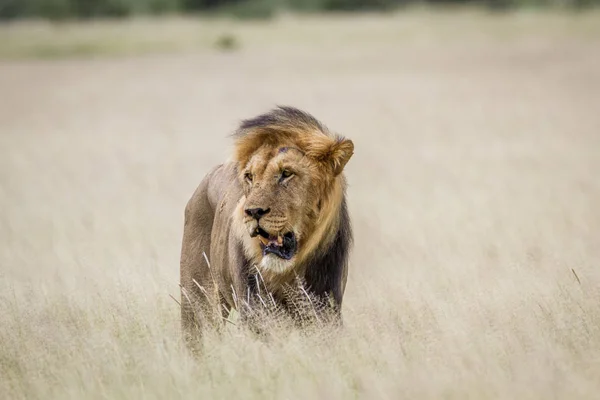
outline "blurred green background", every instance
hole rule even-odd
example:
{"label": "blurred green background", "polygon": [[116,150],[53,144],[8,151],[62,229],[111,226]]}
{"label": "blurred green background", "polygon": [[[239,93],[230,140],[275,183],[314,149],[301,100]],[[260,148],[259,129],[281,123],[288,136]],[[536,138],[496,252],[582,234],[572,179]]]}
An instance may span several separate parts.
{"label": "blurred green background", "polygon": [[8,19],[40,17],[50,19],[83,19],[101,17],[126,17],[136,15],[156,15],[174,13],[224,14],[244,18],[268,18],[281,11],[308,12],[355,11],[388,11],[415,4],[438,5],[477,5],[495,9],[532,8],[567,8],[578,9],[599,6],[600,0],[483,0],[479,2],[472,2],[461,0],[0,0],[0,19]]}

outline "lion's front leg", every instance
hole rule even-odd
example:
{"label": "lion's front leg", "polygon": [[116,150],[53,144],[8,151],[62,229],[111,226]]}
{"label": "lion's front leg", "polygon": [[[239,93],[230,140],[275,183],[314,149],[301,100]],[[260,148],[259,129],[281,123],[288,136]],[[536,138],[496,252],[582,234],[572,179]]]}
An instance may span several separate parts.
{"label": "lion's front leg", "polygon": [[214,217],[214,213],[207,199],[207,182],[205,179],[200,185],[186,206],[183,238],[182,243],[180,271],[181,300],[181,324],[183,336],[189,345],[200,338],[203,329],[208,325],[218,324],[222,319],[217,317],[219,300],[217,283],[213,277],[209,264],[211,243],[211,235]]}

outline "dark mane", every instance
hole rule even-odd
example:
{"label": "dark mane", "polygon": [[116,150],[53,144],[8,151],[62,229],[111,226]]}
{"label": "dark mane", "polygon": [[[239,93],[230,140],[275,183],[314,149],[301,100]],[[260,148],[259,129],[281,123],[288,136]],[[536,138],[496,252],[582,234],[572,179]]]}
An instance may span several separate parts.
{"label": "dark mane", "polygon": [[306,267],[305,280],[308,286],[314,294],[321,296],[331,294],[337,306],[341,307],[344,289],[343,275],[348,263],[349,251],[353,241],[352,229],[346,201],[345,193],[339,212],[340,214],[339,226],[337,232],[333,241],[327,250],[309,261]]}
{"label": "dark mane", "polygon": [[287,131],[296,132],[300,131],[307,132],[319,132],[326,135],[330,135],[328,129],[318,120],[312,115],[297,108],[288,106],[278,106],[268,112],[253,118],[243,120],[234,134],[235,137],[242,137],[253,131]]}

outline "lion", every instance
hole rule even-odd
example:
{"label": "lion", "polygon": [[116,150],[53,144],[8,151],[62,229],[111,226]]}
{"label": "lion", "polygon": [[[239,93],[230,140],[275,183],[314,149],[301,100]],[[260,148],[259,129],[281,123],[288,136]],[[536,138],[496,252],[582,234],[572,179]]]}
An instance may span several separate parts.
{"label": "lion", "polygon": [[186,205],[180,264],[181,312],[182,329],[188,338],[206,321],[215,323],[224,319],[231,310],[236,309],[242,318],[251,307],[251,299],[262,296],[285,310],[291,308],[285,293],[300,280],[305,294],[332,307],[337,320],[341,322],[341,307],[348,274],[348,258],[352,240],[352,232],[346,201],[346,182],[343,171],[354,152],[352,140],[333,134],[313,116],[296,108],[280,106],[262,115],[243,121],[233,136],[235,141],[233,159],[212,169],[203,179]]}

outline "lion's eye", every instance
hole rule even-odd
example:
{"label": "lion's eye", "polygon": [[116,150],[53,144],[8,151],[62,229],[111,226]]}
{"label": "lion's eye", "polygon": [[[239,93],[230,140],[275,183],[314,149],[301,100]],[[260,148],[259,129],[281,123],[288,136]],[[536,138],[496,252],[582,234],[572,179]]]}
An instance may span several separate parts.
{"label": "lion's eye", "polygon": [[251,173],[247,172],[244,176],[246,181],[250,183],[251,183],[253,179],[253,175]]}
{"label": "lion's eye", "polygon": [[283,170],[281,173],[281,177],[282,179],[286,179],[292,176],[293,174],[294,173],[288,170]]}

